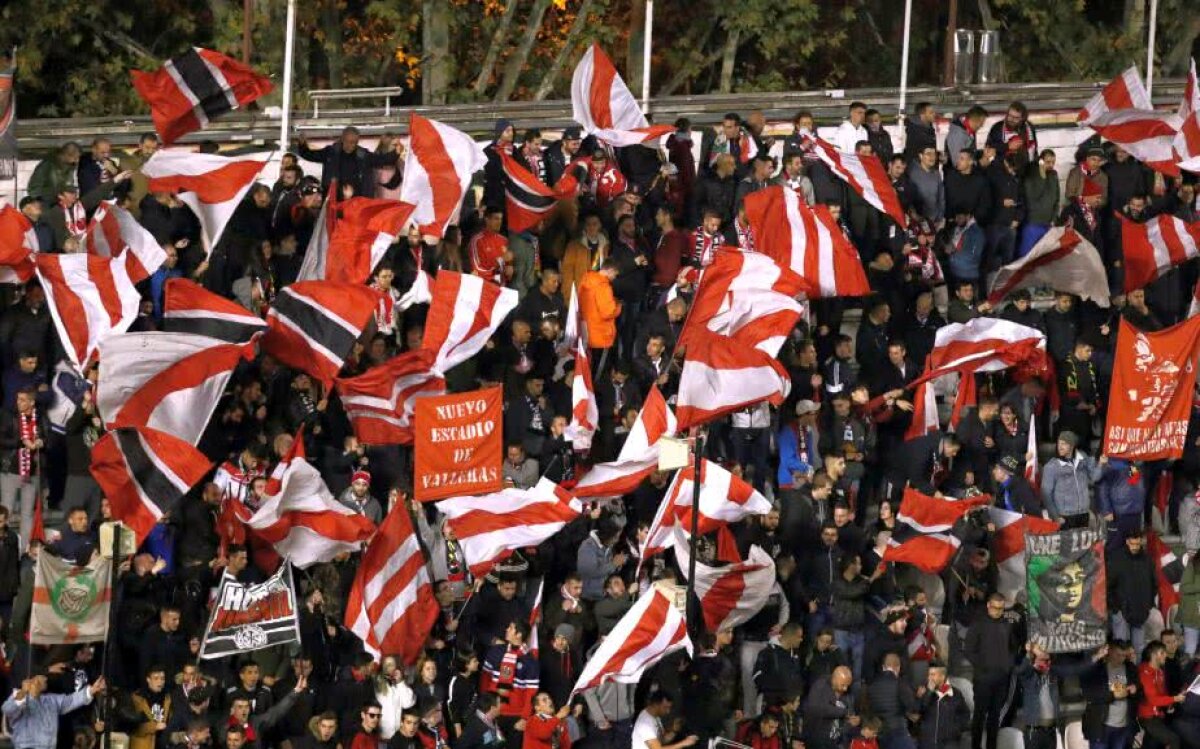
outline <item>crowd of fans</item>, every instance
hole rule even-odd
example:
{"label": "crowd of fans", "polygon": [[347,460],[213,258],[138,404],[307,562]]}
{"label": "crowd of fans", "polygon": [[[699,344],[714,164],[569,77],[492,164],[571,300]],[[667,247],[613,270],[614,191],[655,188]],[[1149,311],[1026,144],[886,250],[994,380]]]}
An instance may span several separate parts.
{"label": "crowd of fans", "polygon": [[[505,485],[530,488],[543,474],[568,487],[590,464],[615,459],[652,386],[672,403],[683,356],[676,345],[693,289],[684,270],[703,267],[721,245],[753,246],[741,204],[752,191],[783,183],[812,203],[826,203],[860,253],[874,296],[815,301],[778,356],[791,375],[791,393],[779,409],[763,403],[708,427],[707,456],[754,484],[775,506],[732,529],[742,554],[756,544],[775,560],[778,582],[760,614],[732,631],[696,632],[694,655],[668,655],[635,685],[611,683],[571,697],[579,670],[648,583],[634,578],[640,547],[669,478],[657,472],[626,497],[589,504],[586,516],[477,581],[432,507],[412,506],[430,558],[441,615],[416,666],[372,658],[340,622],[357,555],[298,573],[302,644],[217,660],[197,660],[211,590],[222,575],[263,580],[260,550],[223,542],[222,503],[259,503],[282,436],[304,427],[307,454],[341,502],[376,521],[410,495],[412,458],[408,447],[359,444],[334,393],[263,355],[239,368],[198,447],[246,488],[236,496],[203,482],[124,565],[114,595],[118,621],[107,643],[30,649],[26,641],[37,554],[87,560],[110,510],[88,471],[90,449],[102,432],[90,382],[68,365],[38,285],[10,289],[0,324],[4,410],[0,420],[0,611],[7,624],[6,675],[15,691],[2,708],[16,749],[92,748],[106,729],[127,734],[131,749],[315,749],[551,747],[678,749],[722,737],[756,749],[940,749],[961,744],[996,749],[1000,726],[1019,727],[1029,748],[1056,747],[1069,691],[1084,702],[1083,731],[1094,749],[1126,749],[1141,730],[1145,746],[1200,747],[1200,690],[1190,689],[1200,630],[1200,571],[1185,569],[1177,632],[1152,625],[1157,586],[1143,540],[1155,485],[1173,475],[1169,518],[1193,559],[1200,545],[1200,401],[1180,461],[1142,466],[1098,455],[1118,318],[1152,331],[1183,319],[1197,271],[1194,262],[1167,272],[1144,291],[1122,295],[1121,237],[1114,211],[1139,221],[1162,211],[1196,221],[1195,183],[1151,172],[1118,146],[1085,143],[1064,184],[1020,102],[989,128],[978,106],[953,120],[939,139],[932,104],[918,104],[897,140],[882,128],[879,112],[855,102],[831,139],[839,149],[881,159],[911,221],[906,231],[835,178],[800,135],[816,128],[811,113],[796,114],[793,136],[769,136],[761,111],[698,130],[682,119],[662,149],[634,146],[614,151],[570,128],[549,144],[536,129],[497,122],[488,163],[456,226],[439,241],[410,230],[375,269],[370,283],[394,301],[424,272],[471,272],[517,289],[521,304],[480,354],[447,374],[451,391],[504,386]],[[253,186],[216,248],[202,248],[198,220],[175,196],[150,192],[139,168],[160,146],[154,134],[126,153],[99,136],[86,150],[71,142],[37,165],[21,203],[43,252],[79,252],[89,216],[107,198],[126,206],[163,245],[168,260],[146,283],[137,330],[157,329],[165,280],[186,276],[260,314],[296,276],[330,184],[346,195],[396,197],[403,178],[403,148],[388,135],[370,152],[348,127],[334,143],[286,154],[278,182]],[[962,550],[941,577],[881,561],[906,484],[940,497],[985,492],[999,505],[1077,526],[1107,522],[1111,640],[1097,652],[1051,656],[1027,641],[1024,609],[1000,593],[987,525],[972,514],[961,526]],[[958,429],[904,441],[913,406],[911,390],[941,326],[994,314],[1044,331],[1058,380],[1013,382],[1005,372],[978,375],[978,403]],[[1048,308],[1025,291],[996,306],[982,300],[988,273],[1028,252],[1049,227],[1065,222],[1099,249],[1110,272],[1111,309],[1056,293]],[[588,157],[580,191],[528,232],[507,232],[501,151],[552,186],[577,158]],[[571,415],[572,364],[555,353],[575,293],[594,362],[600,424],[590,451],[578,452],[563,434]],[[359,373],[421,343],[425,308],[387,305],[348,361],[345,374]],[[539,692],[530,705],[512,698],[511,664],[531,657],[530,597],[543,579]],[[43,493],[66,522],[46,545],[29,539],[34,504]],[[1037,490],[1024,479],[1031,422],[1053,448]],[[650,578],[676,578],[669,555],[655,562]],[[715,541],[699,539],[699,558],[713,561]]]}

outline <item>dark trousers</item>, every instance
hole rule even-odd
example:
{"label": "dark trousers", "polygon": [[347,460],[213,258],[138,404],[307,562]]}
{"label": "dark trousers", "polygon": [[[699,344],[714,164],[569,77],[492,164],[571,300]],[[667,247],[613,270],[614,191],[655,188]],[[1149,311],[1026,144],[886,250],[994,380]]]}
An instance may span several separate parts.
{"label": "dark trousers", "polygon": [[1003,709],[1008,696],[1010,679],[1008,673],[980,675],[973,680],[974,708],[971,724],[971,745],[973,749],[979,749],[983,746],[981,742],[986,731],[987,749],[997,749],[998,736]]}
{"label": "dark trousers", "polygon": [[1025,749],[1056,749],[1057,745],[1057,730],[1053,727],[1030,726],[1025,729],[1024,733],[1025,741],[1024,745]]}
{"label": "dark trousers", "polygon": [[1127,749],[1130,743],[1131,735],[1131,731],[1128,726],[1119,728],[1105,725],[1104,728],[1103,738],[1099,740],[1093,740],[1089,742],[1089,749]]}
{"label": "dark trousers", "polygon": [[732,428],[732,438],[735,461],[745,470],[753,465],[753,476],[752,483],[755,489],[761,492],[769,475],[768,463],[770,447],[770,439],[769,430],[764,428],[756,429]]}
{"label": "dark trousers", "polygon": [[1162,718],[1140,718],[1139,721],[1146,734],[1143,744],[1143,749],[1182,749],[1182,743],[1180,737],[1168,727]]}
{"label": "dark trousers", "polygon": [[1085,513],[1073,515],[1064,515],[1062,528],[1066,529],[1087,528],[1089,523],[1089,513]]}

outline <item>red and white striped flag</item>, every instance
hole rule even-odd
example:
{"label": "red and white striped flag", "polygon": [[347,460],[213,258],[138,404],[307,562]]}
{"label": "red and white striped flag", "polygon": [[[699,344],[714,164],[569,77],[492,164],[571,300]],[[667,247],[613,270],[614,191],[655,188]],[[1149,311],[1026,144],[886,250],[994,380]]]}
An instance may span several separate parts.
{"label": "red and white striped flag", "polygon": [[707,422],[766,400],[775,405],[781,404],[790,390],[790,378],[786,370],[775,358],[765,352],[701,328],[690,340],[681,373],[676,404],[676,413],[681,431]]}
{"label": "red and white striped flag", "polygon": [[927,496],[910,487],[905,489],[892,534],[881,561],[910,563],[926,573],[938,574],[948,565],[960,547],[961,541],[950,530],[968,511],[989,504],[990,497],[983,495],[961,500],[943,499]]}
{"label": "red and white striped flag", "polygon": [[275,467],[267,482],[267,496],[261,507],[251,515],[248,507],[240,502],[234,503],[238,515],[256,535],[272,545],[280,556],[300,568],[328,561],[341,554],[359,551],[376,529],[373,523],[363,515],[337,501],[330,492],[317,469],[308,463],[305,455],[303,433],[298,433],[289,450]]}
{"label": "red and white striped flag", "polygon": [[1025,478],[1035,489],[1040,488],[1040,461],[1038,452],[1039,448],[1037,438],[1036,413],[1032,413],[1030,417],[1028,428],[1027,455],[1025,470]]}
{"label": "red and white striped flag", "polygon": [[1125,262],[1124,289],[1126,293],[1145,286],[1169,270],[1200,255],[1200,221],[1189,223],[1169,214],[1161,214],[1141,223],[1129,219],[1119,212],[1115,212],[1121,227],[1121,244]]}
{"label": "red and white striped flag", "polygon": [[578,339],[574,366],[574,378],[572,382],[572,419],[565,432],[566,439],[570,441],[574,450],[581,452],[589,449],[599,421],[599,414],[586,346],[584,340]]}
{"label": "red and white striped flag", "polygon": [[153,253],[160,245],[153,235],[142,226],[132,214],[110,201],[101,203],[96,210],[84,236],[83,244],[87,253],[104,257],[117,257],[129,247],[134,246],[137,254],[145,256]]}
{"label": "red and white striped flag", "polygon": [[0,264],[7,266],[23,266],[28,268],[31,277],[33,267],[30,263],[30,255],[38,250],[37,238],[33,225],[23,213],[11,205],[0,206]]}
{"label": "red and white striped flag", "polygon": [[1178,112],[1182,120],[1177,134],[1172,144],[1174,155],[1178,168],[1185,171],[1200,173],[1200,82],[1197,78],[1196,62],[1193,57],[1191,64],[1182,99]]}
{"label": "red and white striped flag", "polygon": [[545,577],[539,579],[537,591],[531,609],[529,620],[530,634],[528,642],[529,651],[535,657],[540,656],[540,639],[538,633],[542,619],[543,598]]}
{"label": "red and white striped flag", "polygon": [[1153,105],[1136,66],[1131,66],[1110,82],[1087,103],[1078,113],[1077,122],[1081,125],[1089,125],[1098,118],[1108,112],[1126,109],[1153,110]]}
{"label": "red and white striped flag", "polygon": [[[414,205],[395,200],[354,197],[338,203],[333,211],[337,216],[327,242],[318,242],[312,257],[306,252],[299,280],[324,280],[360,284],[366,282],[389,248],[396,240],[414,210]],[[314,237],[323,233],[315,230]]]}
{"label": "red and white striped flag", "polygon": [[339,378],[335,382],[344,409],[360,442],[372,445],[399,444],[411,444],[413,440],[413,422],[416,398],[430,395],[442,395],[445,391],[445,380],[431,370],[433,356],[427,351],[419,349],[401,354],[352,378]]}
{"label": "red and white striped flag", "polygon": [[583,508],[581,502],[564,489],[543,477],[532,489],[506,489],[491,495],[456,498],[437,502],[437,508],[446,518],[457,539],[473,576],[479,578],[487,574],[495,564],[508,557],[516,549],[538,545],[580,516]]}
{"label": "red and white striped flag", "polygon": [[603,497],[619,497],[633,491],[645,478],[658,469],[659,449],[658,441],[663,435],[672,436],[678,433],[677,420],[656,385],[652,386],[645,399],[641,410],[629,433],[616,461],[593,465],[578,481],[572,490],[576,496],[588,498]]}
{"label": "red and white striped flag", "polygon": [[208,337],[184,333],[146,332],[107,337],[99,345],[100,370],[96,394],[96,405],[106,425],[110,427],[147,427],[171,434],[193,445],[198,443],[216,407],[235,368],[243,361],[253,361],[256,351],[255,342],[232,344]]}
{"label": "red and white striped flag", "polygon": [[259,160],[171,150],[159,150],[143,165],[142,172],[148,179],[148,189],[152,192],[167,192],[176,194],[179,200],[189,206],[200,222],[206,253],[210,253],[220,239],[228,222],[266,163]]}
{"label": "red and white striped flag", "polygon": [[1098,252],[1094,246],[1069,227],[1051,227],[1024,257],[999,269],[994,278],[988,301],[994,305],[1017,289],[1043,286],[1074,294],[1107,308],[1110,304],[1106,270]]}
{"label": "red and white striped flag", "polygon": [[47,297],[49,309],[64,348],[73,364],[81,368],[93,357],[101,340],[108,336],[125,332],[137,317],[142,298],[134,286],[149,277],[165,261],[165,253],[156,244],[147,248],[131,247],[131,251],[115,259],[83,254],[66,255],[41,253],[35,256],[36,269]]}
{"label": "red and white striped flag", "polygon": [[969,367],[971,372],[985,372],[1002,370],[1025,362],[1040,359],[1046,349],[1046,335],[1034,328],[998,318],[976,318],[964,323],[955,323],[944,326],[936,331],[934,347],[930,354],[927,370],[920,379],[925,380]]}
{"label": "red and white striped flag", "polygon": [[854,153],[841,152],[833,145],[810,134],[805,134],[806,141],[813,144],[815,153],[837,176],[845,182],[865,201],[894,220],[901,227],[907,227],[907,219],[895,190],[880,159],[876,157],[863,159]]}
{"label": "red and white striped flag", "polygon": [[345,626],[362,640],[366,649],[377,657],[385,654],[398,656],[405,665],[412,665],[424,650],[424,644],[439,615],[440,608],[434,596],[432,582],[407,503],[398,500],[379,527],[361,558],[345,609]]}
{"label": "red and white striped flag", "polygon": [[988,508],[990,519],[996,530],[991,536],[991,553],[999,571],[997,588],[1011,603],[1019,592],[1026,588],[1026,570],[1024,556],[1026,534],[1046,534],[1058,532],[1059,527],[1057,522],[992,506]]}
{"label": "red and white striped flag", "polygon": [[457,223],[462,202],[474,174],[486,165],[487,158],[482,148],[466,133],[444,124],[413,113],[410,117],[410,142],[405,161],[400,199],[415,206],[411,219],[419,225],[421,233],[442,237],[447,227]]}
{"label": "red and white striped flag", "polygon": [[[707,631],[714,632],[733,628],[753,618],[765,605],[776,583],[776,569],[774,561],[760,546],[752,545],[746,560],[725,566],[713,566],[697,561],[694,592],[699,601]],[[688,573],[690,558],[688,544],[681,531],[676,529],[677,540],[674,547],[677,562],[685,577]]]}
{"label": "red and white striped flag", "polygon": [[656,141],[674,130],[670,125],[650,125],[637,102],[617,72],[611,60],[594,42],[584,54],[575,68],[571,88],[573,119],[580,124],[587,133],[610,145],[619,147]]}
{"label": "red and white striped flag", "polygon": [[652,586],[642,594],[595,650],[585,665],[572,691],[572,696],[611,681],[624,684],[635,684],[639,682],[644,671],[672,652],[683,649],[692,654],[692,644],[688,636],[686,619],[667,592],[656,586]]}
{"label": "red and white striped flag", "polygon": [[940,426],[935,387],[932,381],[919,382],[915,387],[912,401],[914,406],[910,423],[904,435],[905,442],[938,430]]}
{"label": "red and white striped flag", "polygon": [[435,277],[422,347],[435,355],[433,369],[439,373],[444,373],[477,353],[518,303],[518,295],[515,289],[504,288],[476,276],[442,270]]}
{"label": "red and white striped flag", "polygon": [[781,185],[754,192],[745,198],[745,211],[756,238],[756,246],[780,265],[793,271],[807,282],[806,292],[812,297],[861,296],[872,293],[858,252],[824,205],[808,207],[796,191]]}
{"label": "red and white striped flag", "polygon": [[352,352],[354,344],[371,321],[379,299],[379,293],[364,285],[323,281],[306,281],[292,284],[282,289],[276,297],[267,315],[268,329],[262,340],[262,349],[284,365],[304,371],[329,385],[342,367],[346,356]]}
{"label": "red and white striped flag", "polygon": [[1146,111],[1137,109],[1112,110],[1088,124],[1098,135],[1121,146],[1136,159],[1142,162],[1148,167],[1167,176],[1177,177],[1181,174],[1176,161],[1173,145],[1182,123],[1178,114],[1173,112]]}
{"label": "red and white striped flag", "polygon": [[241,343],[251,340],[256,334],[265,332],[267,323],[237,303],[206,290],[203,286],[184,278],[170,278],[164,285],[162,306],[163,310],[162,329],[167,332],[197,334],[230,343]]}

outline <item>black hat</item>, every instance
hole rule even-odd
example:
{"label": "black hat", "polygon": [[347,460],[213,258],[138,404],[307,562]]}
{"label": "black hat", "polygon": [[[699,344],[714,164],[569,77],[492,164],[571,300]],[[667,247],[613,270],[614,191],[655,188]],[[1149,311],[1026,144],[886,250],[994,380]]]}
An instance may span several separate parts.
{"label": "black hat", "polygon": [[1011,474],[1016,474],[1022,472],[1022,467],[1018,462],[1016,457],[1011,455],[1006,455],[1001,458],[998,465],[1004,470]]}
{"label": "black hat", "polygon": [[31,203],[42,203],[43,199],[39,196],[35,195],[28,195],[19,201],[19,208],[23,209]]}

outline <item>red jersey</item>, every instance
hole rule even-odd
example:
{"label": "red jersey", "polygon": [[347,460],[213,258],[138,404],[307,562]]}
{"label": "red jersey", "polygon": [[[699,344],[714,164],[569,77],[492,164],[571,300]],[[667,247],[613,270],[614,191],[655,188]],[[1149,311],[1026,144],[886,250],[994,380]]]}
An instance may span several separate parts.
{"label": "red jersey", "polygon": [[494,283],[503,284],[503,274],[504,256],[507,252],[507,239],[500,234],[485,229],[472,237],[469,244],[469,249],[472,273]]}
{"label": "red jersey", "polygon": [[1165,708],[1169,707],[1175,704],[1173,696],[1167,693],[1164,670],[1152,667],[1149,663],[1142,663],[1138,668],[1138,676],[1141,695],[1137,710],[1137,718],[1146,718],[1161,717]]}

